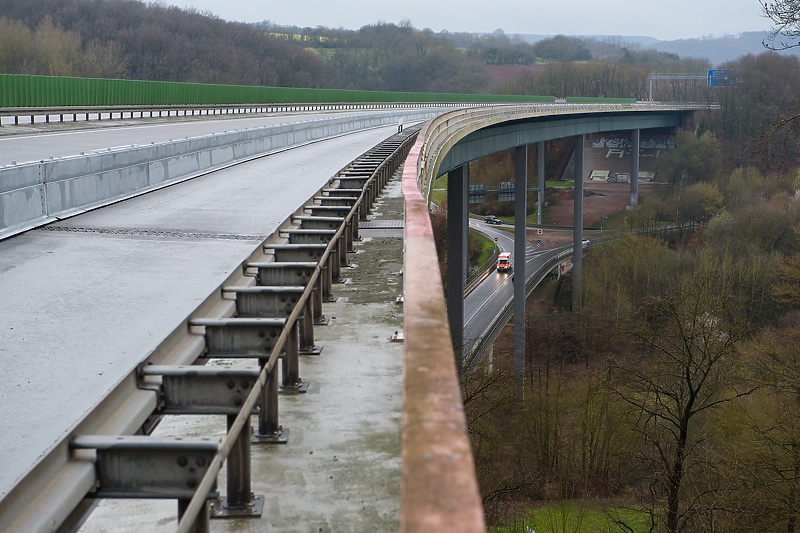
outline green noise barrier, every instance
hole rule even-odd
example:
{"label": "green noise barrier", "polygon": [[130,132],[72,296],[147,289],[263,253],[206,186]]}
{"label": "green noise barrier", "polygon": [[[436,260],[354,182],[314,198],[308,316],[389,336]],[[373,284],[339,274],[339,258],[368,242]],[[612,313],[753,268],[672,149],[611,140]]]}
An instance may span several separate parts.
{"label": "green noise barrier", "polygon": [[[17,74],[0,74],[0,107],[7,108],[124,106],[181,105],[206,105],[332,103],[552,103],[556,98],[547,96],[500,95],[367,91],[332,89],[290,88],[131,80],[23,75]],[[620,99],[582,98],[569,101],[619,103],[634,102],[634,99]]]}

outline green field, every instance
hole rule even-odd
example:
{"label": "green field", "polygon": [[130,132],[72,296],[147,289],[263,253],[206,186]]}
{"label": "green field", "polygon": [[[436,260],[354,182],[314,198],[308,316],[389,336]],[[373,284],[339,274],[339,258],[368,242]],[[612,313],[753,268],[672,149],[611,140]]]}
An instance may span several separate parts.
{"label": "green field", "polygon": [[613,507],[604,509],[595,507],[591,504],[585,505],[579,502],[566,502],[559,505],[545,506],[531,509],[527,517],[507,526],[489,528],[489,533],[646,533],[650,531],[650,517],[644,510],[638,509]]}

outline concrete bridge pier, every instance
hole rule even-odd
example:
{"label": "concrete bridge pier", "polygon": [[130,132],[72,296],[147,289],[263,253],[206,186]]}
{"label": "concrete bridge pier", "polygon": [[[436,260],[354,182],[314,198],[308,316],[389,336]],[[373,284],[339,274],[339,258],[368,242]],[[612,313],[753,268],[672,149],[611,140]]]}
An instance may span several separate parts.
{"label": "concrete bridge pier", "polygon": [[629,207],[633,207],[638,205],[638,185],[639,163],[640,129],[633,129],[631,137],[631,157],[630,190],[630,196]]}
{"label": "concrete bridge pier", "polygon": [[515,192],[514,243],[514,266],[513,287],[514,291],[513,312],[513,369],[516,392],[516,398],[519,403],[523,402],[525,351],[526,353],[525,336],[525,321],[526,241],[527,185],[527,168],[528,150],[527,146],[520,146],[515,149]]}
{"label": "concrete bridge pier", "polygon": [[454,169],[448,174],[447,197],[448,210],[447,215],[447,274],[446,301],[448,318],[458,371],[464,370],[464,301],[463,296],[465,288],[467,273],[468,230],[468,163]]}
{"label": "concrete bridge pier", "polygon": [[537,209],[537,224],[542,225],[542,215],[545,202],[545,141],[540,141],[537,143],[538,153],[537,163],[538,169],[538,178]]}
{"label": "concrete bridge pier", "polygon": [[574,190],[573,246],[573,278],[572,309],[575,311],[580,310],[581,298],[582,261],[583,219],[583,197],[585,168],[584,157],[584,135],[577,135],[575,139],[574,159],[575,163]]}

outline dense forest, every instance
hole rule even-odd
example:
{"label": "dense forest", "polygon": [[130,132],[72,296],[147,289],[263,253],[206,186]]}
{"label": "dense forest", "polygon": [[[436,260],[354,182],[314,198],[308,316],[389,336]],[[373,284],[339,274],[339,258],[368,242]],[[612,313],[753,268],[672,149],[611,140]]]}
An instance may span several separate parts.
{"label": "dense forest", "polygon": [[[476,364],[464,375],[465,401],[486,513],[491,524],[508,526],[508,531],[543,531],[796,532],[800,515],[800,242],[800,176],[795,168],[765,172],[749,165],[726,170],[720,142],[712,133],[682,132],[676,140],[681,148],[666,158],[659,171],[674,187],[646,197],[637,211],[616,214],[618,227],[644,227],[655,222],[707,221],[695,231],[663,237],[631,233],[590,249],[585,255],[579,309],[571,308],[571,278],[546,282],[527,304],[525,388],[520,401],[511,367],[511,331],[495,345],[491,372]],[[603,515],[603,530],[592,516]]]}
{"label": "dense forest", "polygon": [[[520,402],[504,339],[496,343],[491,373],[479,364],[464,374],[464,400],[488,523],[508,531],[741,532],[800,532],[800,153],[799,118],[800,60],[766,51],[724,64],[737,74],[738,85],[714,89],[693,81],[660,82],[653,87],[655,100],[719,104],[719,109],[695,112],[694,121],[676,135],[676,149],[657,163],[662,192],[643,196],[637,209],[612,216],[616,228],[633,229],[701,221],[702,225],[690,233],[658,237],[630,233],[586,252],[579,307],[572,310],[569,277],[551,294],[546,286],[529,301],[524,396]],[[228,22],[202,13],[134,0],[0,0],[0,72],[277,86],[412,91],[647,98],[650,72],[706,73],[708,62],[638,49],[621,42],[558,36],[532,44],[504,34],[435,33],[405,25],[379,23],[356,30],[284,27],[268,22],[252,25]],[[471,174],[492,184],[513,175],[510,153],[485,158]],[[561,518],[543,522],[536,515],[555,509]],[[593,511],[605,516],[602,527],[586,518]],[[566,150],[554,141],[547,150]]]}
{"label": "dense forest", "polygon": [[[521,399],[511,367],[512,338],[510,331],[495,344],[491,373],[477,363],[464,374],[465,403],[487,518],[499,531],[742,532],[800,532],[800,201],[800,139],[797,134],[800,107],[795,97],[800,67],[796,59],[767,53],[743,57],[729,64],[741,81],[733,88],[699,89],[693,100],[719,104],[721,108],[700,113],[676,135],[676,149],[657,162],[658,181],[667,186],[642,198],[637,209],[614,214],[615,228],[636,230],[701,221],[691,232],[654,236],[631,232],[586,252],[578,308],[572,307],[571,279],[546,282],[527,304],[525,386]],[[629,65],[585,62],[547,66],[561,71],[561,81],[573,87],[609,74],[622,77]],[[476,164],[476,174],[513,175],[512,154],[498,154]],[[531,75],[530,85],[540,87],[548,78]]]}

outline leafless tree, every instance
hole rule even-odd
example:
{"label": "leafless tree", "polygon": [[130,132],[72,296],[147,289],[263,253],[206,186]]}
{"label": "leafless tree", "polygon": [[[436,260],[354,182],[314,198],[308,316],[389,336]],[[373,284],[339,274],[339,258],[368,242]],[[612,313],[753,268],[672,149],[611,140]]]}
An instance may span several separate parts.
{"label": "leafless tree", "polygon": [[[773,25],[768,38],[763,41],[765,47],[774,50],[783,50],[799,46],[800,44],[797,40],[800,36],[800,0],[760,0],[763,15],[771,20]],[[779,37],[787,40],[776,41]]]}
{"label": "leafless tree", "polygon": [[631,414],[641,435],[654,454],[642,458],[651,464],[654,472],[651,488],[655,501],[665,499],[665,530],[671,533],[686,531],[697,510],[693,508],[702,495],[688,494],[687,479],[692,469],[699,467],[700,454],[707,436],[698,420],[724,404],[753,392],[753,388],[740,386],[731,376],[735,365],[736,345],[750,330],[732,306],[733,302],[718,275],[704,267],[673,292],[653,299],[642,310],[640,320],[629,328],[629,334],[639,343],[641,354],[639,363],[625,361],[619,363],[611,388],[632,407]]}

